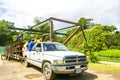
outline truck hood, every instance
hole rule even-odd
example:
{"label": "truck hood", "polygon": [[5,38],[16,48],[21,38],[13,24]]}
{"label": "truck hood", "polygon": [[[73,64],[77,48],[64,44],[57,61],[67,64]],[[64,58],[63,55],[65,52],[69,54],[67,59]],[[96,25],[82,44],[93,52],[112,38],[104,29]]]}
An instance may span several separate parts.
{"label": "truck hood", "polygon": [[43,55],[47,55],[57,57],[61,57],[62,58],[66,56],[76,56],[76,55],[80,56],[84,56],[85,54],[77,52],[69,51],[47,51],[43,53],[45,54]]}

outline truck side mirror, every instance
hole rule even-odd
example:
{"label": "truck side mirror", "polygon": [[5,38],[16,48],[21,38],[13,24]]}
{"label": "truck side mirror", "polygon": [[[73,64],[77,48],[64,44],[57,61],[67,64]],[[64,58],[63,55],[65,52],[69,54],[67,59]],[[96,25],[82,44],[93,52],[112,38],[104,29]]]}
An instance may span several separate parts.
{"label": "truck side mirror", "polygon": [[38,52],[41,52],[41,47],[36,47],[36,51]]}

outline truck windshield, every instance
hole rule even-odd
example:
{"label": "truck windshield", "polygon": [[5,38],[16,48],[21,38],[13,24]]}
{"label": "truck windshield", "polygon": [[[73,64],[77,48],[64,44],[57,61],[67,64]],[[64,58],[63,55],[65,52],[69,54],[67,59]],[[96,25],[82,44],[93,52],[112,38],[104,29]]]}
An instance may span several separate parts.
{"label": "truck windshield", "polygon": [[44,52],[45,51],[68,51],[68,50],[63,44],[57,43],[43,43]]}

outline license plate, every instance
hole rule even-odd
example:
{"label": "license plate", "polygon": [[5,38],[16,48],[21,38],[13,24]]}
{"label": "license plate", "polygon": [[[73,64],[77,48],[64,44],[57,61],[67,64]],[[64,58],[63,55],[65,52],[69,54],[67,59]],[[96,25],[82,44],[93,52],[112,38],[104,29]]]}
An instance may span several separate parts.
{"label": "license plate", "polygon": [[81,69],[77,69],[76,68],[75,73],[81,73],[83,71]]}

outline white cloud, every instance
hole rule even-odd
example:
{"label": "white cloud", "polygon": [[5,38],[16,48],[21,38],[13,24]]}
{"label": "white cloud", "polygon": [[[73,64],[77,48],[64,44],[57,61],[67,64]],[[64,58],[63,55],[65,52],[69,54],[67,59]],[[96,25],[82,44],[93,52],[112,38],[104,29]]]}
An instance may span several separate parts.
{"label": "white cloud", "polygon": [[119,10],[120,6],[119,0],[0,0],[0,7],[7,9],[7,11],[3,13],[0,17],[0,18],[9,20],[15,22],[15,26],[18,27],[20,27],[28,25],[33,25],[33,18],[36,16],[42,17],[46,18],[51,17],[51,16],[60,18],[73,21],[77,21],[80,17],[88,17],[92,18],[98,23],[102,23],[108,25],[116,24],[114,25],[119,26],[120,18],[119,20],[120,8]]}

